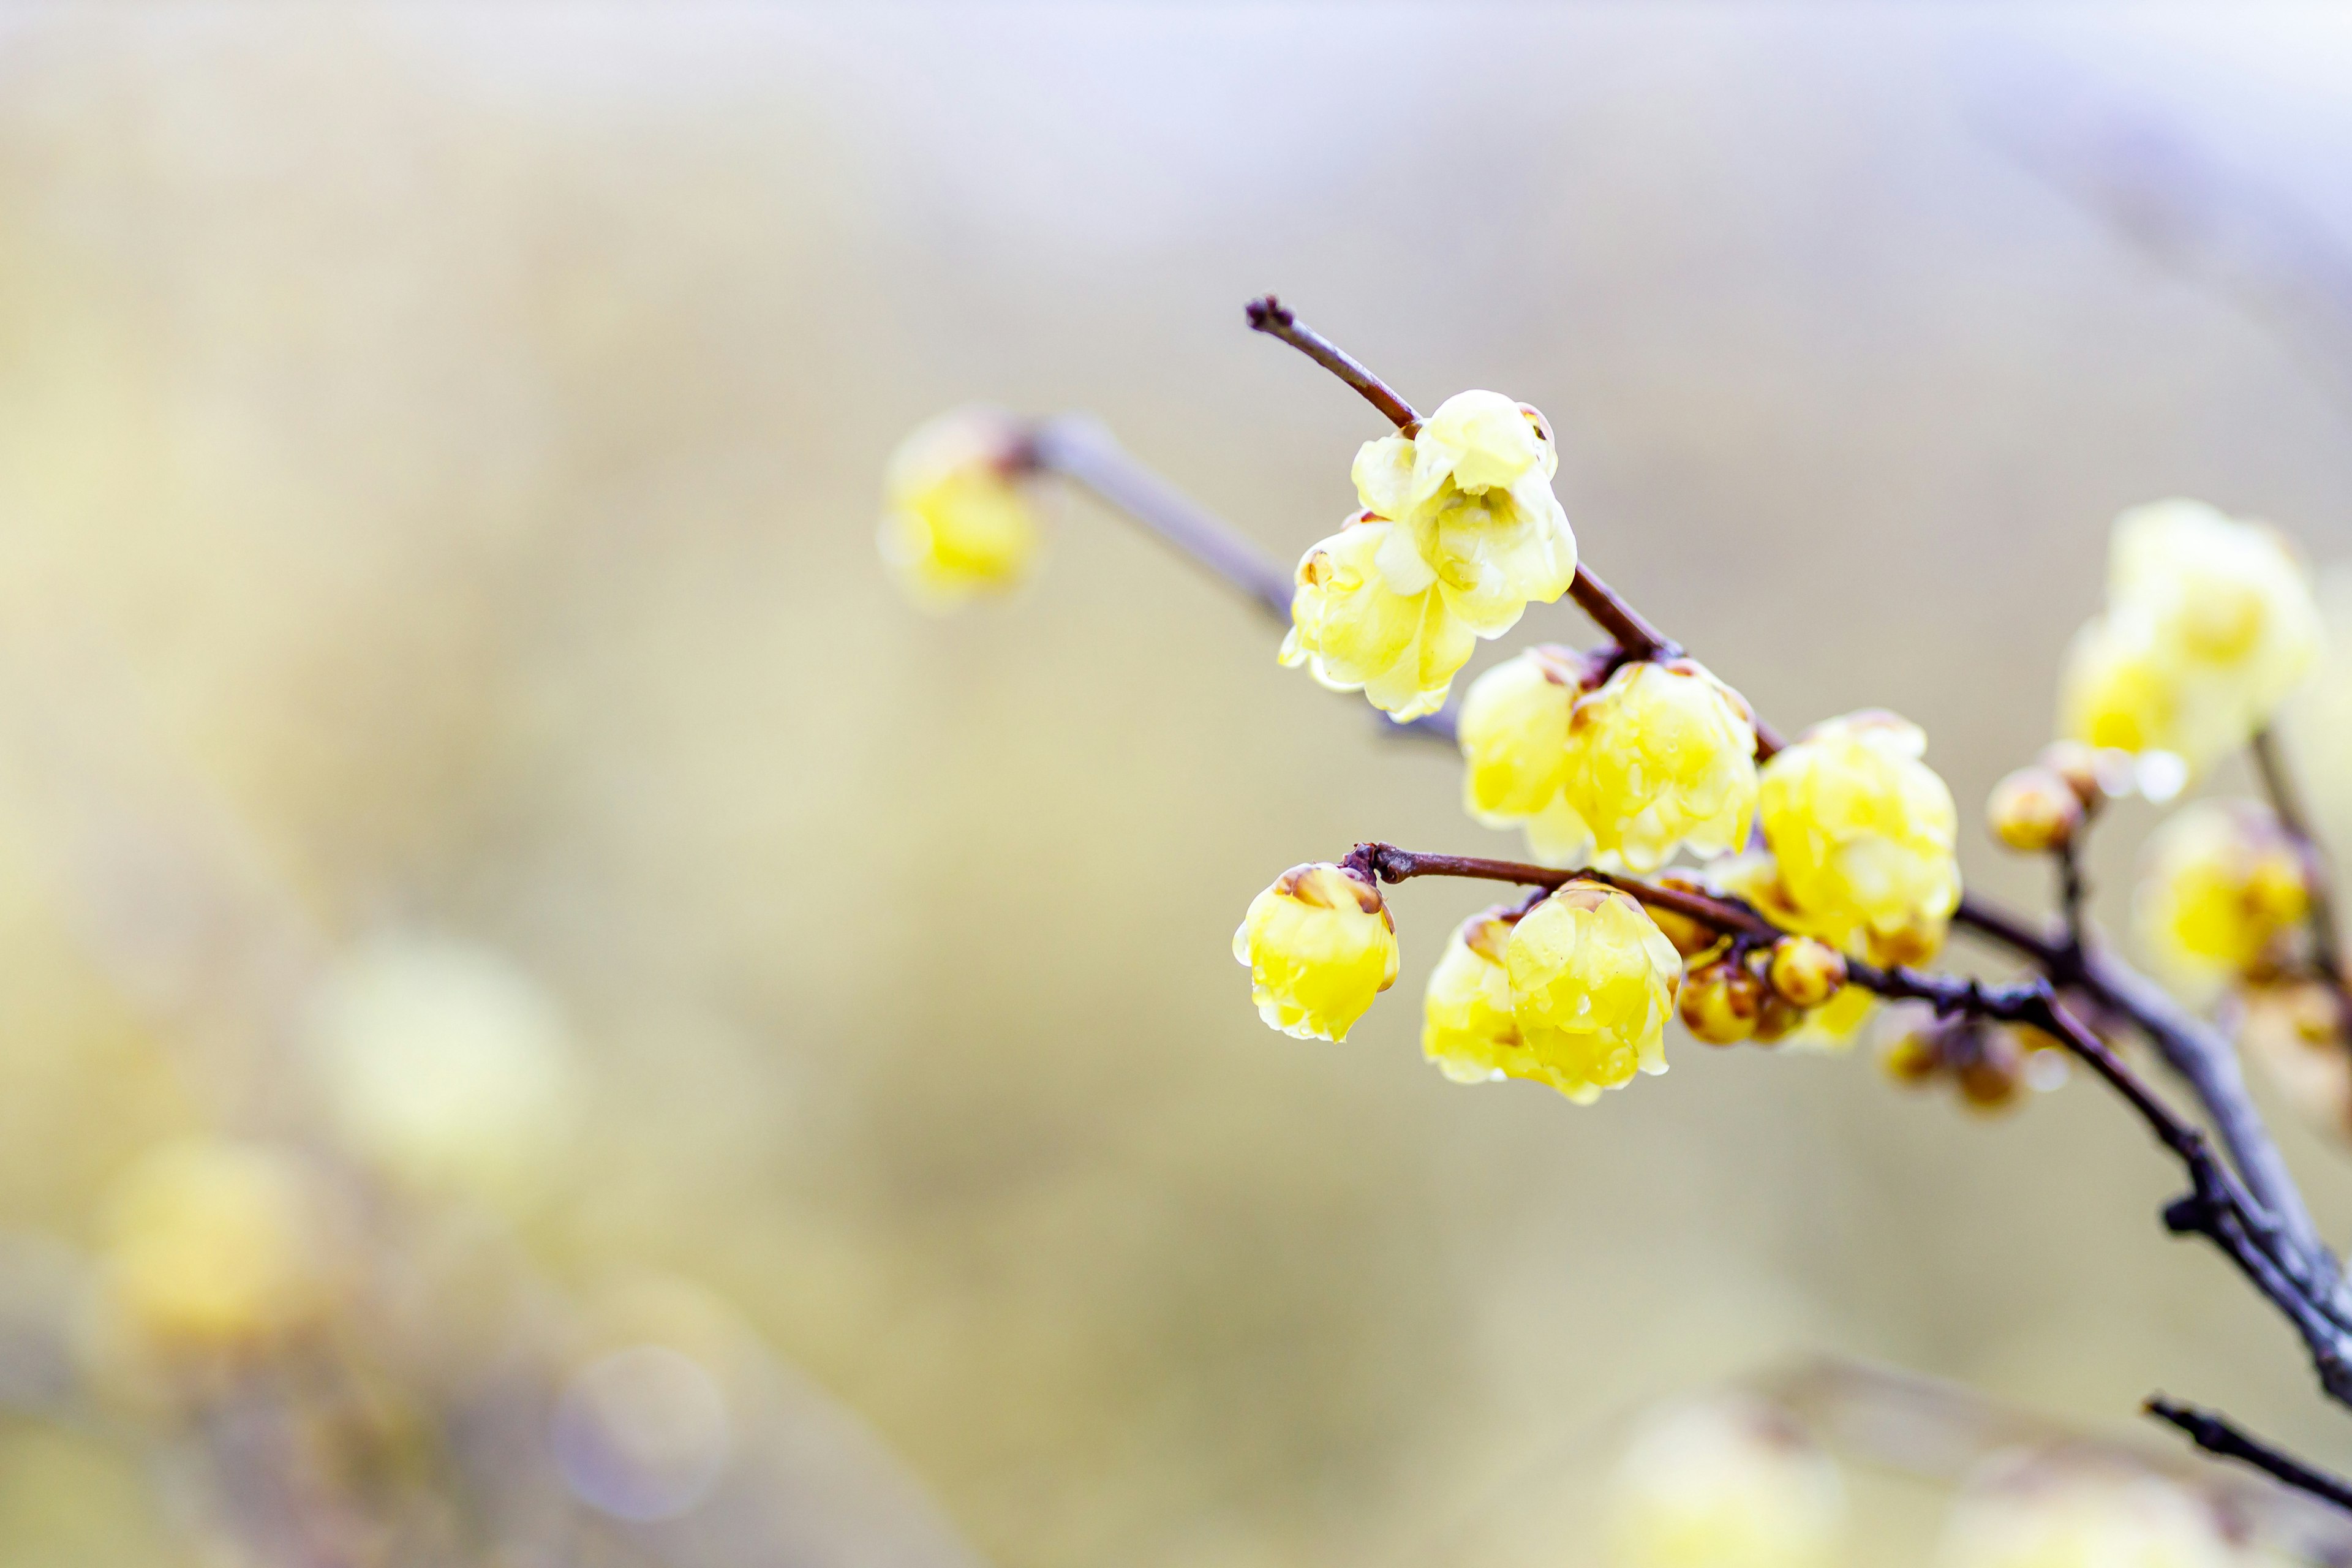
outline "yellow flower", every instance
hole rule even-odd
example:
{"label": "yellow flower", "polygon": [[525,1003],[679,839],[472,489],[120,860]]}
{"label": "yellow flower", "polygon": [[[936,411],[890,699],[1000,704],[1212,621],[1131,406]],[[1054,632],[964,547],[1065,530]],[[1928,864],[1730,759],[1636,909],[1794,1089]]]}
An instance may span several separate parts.
{"label": "yellow flower", "polygon": [[1569,805],[1591,830],[1600,855],[1639,873],[1654,869],[1685,844],[1703,858],[1738,852],[1748,841],[1759,794],[1753,721],[1745,701],[1693,660],[1635,662],[1622,666],[1601,688],[1577,701],[1570,719],[1565,792]]}
{"label": "yellow flower", "polygon": [[1834,1463],[1780,1412],[1743,1396],[1727,1396],[1668,1407],[1644,1420],[1616,1470],[1609,1493],[1609,1559],[1615,1568],[1815,1568],[1834,1559],[1844,1523],[1843,1490]]}
{"label": "yellow flower", "polygon": [[1370,442],[1360,450],[1352,470],[1362,507],[1400,525],[1381,552],[1379,564],[1392,591],[1408,595],[1436,585],[1449,612],[1480,637],[1497,637],[1516,625],[1528,602],[1553,602],[1565,593],[1576,572],[1576,544],[1568,521],[1549,485],[1559,459],[1541,414],[1495,393],[1471,390],[1447,399],[1411,437],[1398,434]]}
{"label": "yellow flower", "polygon": [[1423,1055],[1456,1082],[1475,1083],[1505,1077],[1533,1077],[1517,1024],[1505,958],[1514,921],[1509,906],[1499,906],[1473,917],[1455,931],[1433,973],[1425,994]]}
{"label": "yellow flower", "polygon": [[1535,858],[1546,864],[1567,866],[1580,862],[1591,848],[1591,835],[1561,792],[1567,776],[1570,715],[1580,690],[1580,673],[1553,650],[1536,647],[1494,667],[1475,680],[1464,699],[1458,722],[1459,743],[1465,760],[1465,805],[1472,817],[1490,826],[1523,825]]}
{"label": "yellow flower", "polygon": [[326,1287],[317,1219],[302,1170],[290,1157],[267,1146],[226,1141],[188,1141],[147,1153],[117,1184],[107,1209],[103,1268],[110,1297],[128,1327],[158,1346],[227,1351],[291,1330],[313,1316],[324,1304]]}
{"label": "yellow flower", "polygon": [[2200,1496],[2164,1478],[2063,1455],[2030,1455],[2011,1461],[1963,1493],[1948,1518],[1937,1554],[1937,1568],[2228,1568],[2239,1559],[2211,1506]]}
{"label": "yellow flower", "polygon": [[2352,1055],[2345,1047],[2336,999],[2328,986],[2315,980],[2255,987],[2245,995],[2236,1040],[2242,1054],[2258,1065],[2278,1093],[2308,1122],[2340,1142],[2352,1138]]}
{"label": "yellow flower", "polygon": [[1041,534],[1031,504],[1019,485],[1021,434],[1010,417],[992,409],[963,409],[938,416],[909,434],[891,455],[885,474],[885,509],[878,535],[881,554],[916,602],[935,607],[1012,587],[1026,575],[1039,552]]}
{"label": "yellow flower", "polygon": [[2177,755],[2193,776],[2263,727],[2316,661],[2325,637],[2309,576],[2283,536],[2267,524],[2233,520],[2200,501],[2171,500],[2126,510],[2117,520],[2111,541],[2107,613],[2086,626],[2070,651],[2061,695],[2061,731],[2071,739],[2138,753],[2163,752]]}
{"label": "yellow flower", "polygon": [[1307,666],[1316,680],[1334,690],[1363,690],[1368,700],[1400,723],[1434,711],[1444,704],[1453,678],[1469,658],[1476,641],[1469,629],[1447,613],[1441,592],[1426,584],[1410,593],[1394,592],[1375,563],[1396,525],[1363,513],[1336,534],[1313,545],[1298,565],[1292,607],[1294,624],[1277,657],[1286,667]]}
{"label": "yellow flower", "polygon": [[1926,735],[1915,725],[1885,712],[1863,711],[1824,722],[1772,758],[1761,771],[1759,804],[1764,836],[1777,867],[1779,884],[1795,918],[1788,928],[1880,963],[1917,963],[1933,954],[1960,893],[1956,851],[1957,812],[1948,786],[1923,761]]}
{"label": "yellow flower", "polygon": [[1479,637],[1497,637],[1517,623],[1528,602],[1557,600],[1575,574],[1575,541],[1549,483],[1558,457],[1537,412],[1491,393],[1471,392],[1448,400],[1412,437],[1393,436],[1365,444],[1353,468],[1363,510],[1344,531],[1316,545],[1300,563],[1293,605],[1294,627],[1281,652],[1283,664],[1307,665],[1319,681],[1339,690],[1358,689],[1400,721],[1436,710]]}
{"label": "yellow flower", "polygon": [[1369,881],[1328,862],[1294,867],[1254,900],[1234,940],[1234,956],[1252,970],[1253,998],[1268,1026],[1296,1037],[1342,1040],[1379,993],[1390,987],[1398,975],[1400,957],[1391,918],[1377,889]]}
{"label": "yellow flower", "polygon": [[1633,899],[1597,882],[1569,881],[1517,923],[1506,946],[1505,960],[1516,1019],[1526,1051],[1524,1076],[1550,1083],[1580,1104],[1630,1080],[1635,1072],[1664,1072],[1664,1027],[1673,1012],[1683,964],[1673,944]]}
{"label": "yellow flower", "polygon": [[2209,995],[2257,966],[2276,942],[2304,918],[2309,903],[2306,884],[2298,853],[2269,811],[2250,801],[2205,800],[2182,808],[2161,826],[2148,841],[2147,868],[2136,895],[2134,911],[2137,931],[2152,960],[2177,986],[2192,994]]}

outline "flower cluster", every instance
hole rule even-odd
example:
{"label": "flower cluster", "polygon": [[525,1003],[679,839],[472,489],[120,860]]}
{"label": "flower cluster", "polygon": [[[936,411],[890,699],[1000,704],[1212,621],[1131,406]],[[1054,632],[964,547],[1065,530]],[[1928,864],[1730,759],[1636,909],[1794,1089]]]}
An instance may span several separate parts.
{"label": "flower cluster", "polygon": [[885,509],[877,537],[882,556],[912,598],[928,606],[941,606],[1013,587],[1026,576],[1040,552],[1041,529],[1021,484],[1023,437],[1013,420],[992,409],[961,409],[937,417],[916,429],[892,452],[885,472]]}
{"label": "flower cluster", "polygon": [[2305,868],[2297,847],[2268,809],[2250,801],[2212,799],[2193,803],[2167,820],[2148,840],[2146,871],[2135,898],[2134,919],[2138,936],[2152,962],[2177,989],[2208,998],[2229,984],[2260,977],[2276,967],[2277,948],[2305,915],[2310,899]]}
{"label": "flower cluster", "polygon": [[1919,963],[1937,952],[1961,889],[1956,855],[1957,813],[1949,789],[1923,761],[1927,737],[1916,726],[1886,712],[1866,710],[1825,721],[1772,757],[1759,774],[1759,812],[1770,867],[1769,881],[1759,865],[1742,868],[1740,891],[1785,930],[1818,937],[1841,951],[1880,963]]}
{"label": "flower cluster", "polygon": [[2111,541],[2107,606],[2075,637],[2061,687],[2061,732],[2092,746],[2179,759],[2170,768],[2175,782],[2198,774],[2265,724],[2316,659],[2322,642],[2321,622],[2307,573],[2284,538],[2268,524],[2232,519],[2200,501],[2175,500],[2126,510],[2117,519]]}
{"label": "flower cluster", "polygon": [[1996,1025],[1967,1015],[1939,1015],[1916,1004],[1889,1010],[1889,1026],[1880,1056],[1880,1064],[1892,1081],[1913,1089],[1948,1085],[1965,1108],[1990,1114],[2010,1110],[2021,1104],[2030,1090],[2054,1089],[2067,1079],[2066,1054],[2057,1041],[2029,1026]]}
{"label": "flower cluster", "polygon": [[1401,722],[1437,710],[1478,639],[1499,637],[1517,624],[1528,602],[1554,602],[1567,591],[1576,571],[1576,541],[1549,483],[1559,462],[1550,433],[1538,411],[1491,392],[1471,391],[1451,397],[1411,435],[1394,435],[1366,443],[1353,464],[1360,510],[1340,531],[1308,549],[1297,568],[1292,628],[1279,653],[1282,664],[1305,667],[1327,688],[1357,691]]}
{"label": "flower cluster", "polygon": [[1738,952],[1722,941],[1696,955],[1681,997],[1680,1016],[1692,1036],[1706,1045],[1728,1046],[1748,1041],[1768,1047],[1786,1044],[1838,1048],[1845,1047],[1875,1005],[1870,992],[1846,984],[1847,963],[1843,956],[1815,938],[1787,938],[1760,952]]}
{"label": "flower cluster", "polygon": [[1604,868],[1649,872],[1684,847],[1706,858],[1743,848],[1751,831],[1758,794],[1754,720],[1745,700],[1693,660],[1624,662],[1591,690],[1579,656],[1539,647],[1496,666],[1474,682],[1463,704],[1458,738],[1465,761],[1465,806],[1487,826],[1521,825],[1538,860],[1570,866],[1589,858]]}

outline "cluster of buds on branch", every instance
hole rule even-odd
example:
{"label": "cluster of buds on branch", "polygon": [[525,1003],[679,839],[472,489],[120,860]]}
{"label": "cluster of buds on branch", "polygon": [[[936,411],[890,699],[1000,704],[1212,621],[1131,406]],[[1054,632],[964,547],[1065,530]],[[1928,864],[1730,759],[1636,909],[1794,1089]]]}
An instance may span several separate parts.
{"label": "cluster of buds on branch", "polygon": [[[961,415],[919,432],[892,464],[884,553],[926,599],[1002,588],[1025,570],[1038,537],[1025,487],[1043,473],[1076,479],[1288,623],[1279,659],[1461,751],[1468,815],[1526,834],[1530,863],[1423,853],[1377,843],[1286,871],[1252,902],[1233,943],[1265,1021],[1292,1036],[1341,1040],[1401,973],[1400,940],[1383,887],[1433,874],[1518,884],[1528,895],[1477,913],[1454,932],[1423,991],[1423,1052],[1450,1079],[1539,1081],[1580,1104],[1665,1067],[1669,1019],[1707,1044],[1847,1043],[1883,999],[1925,1013],[1889,1049],[1888,1068],[1906,1082],[1949,1079],[1969,1105],[2001,1108],[2069,1057],[2109,1085],[2179,1164],[2192,1190],[2165,1211],[2168,1228],[2211,1241],[2296,1330],[2328,1394],[2352,1404],[2352,1294],[2243,1089],[2229,1041],[2108,951],[2087,920],[2082,841],[2108,800],[2133,793],[2164,805],[2234,749],[2250,749],[2271,800],[2192,804],[2158,830],[2134,923],[2160,972],[2197,1004],[2231,994],[2242,1017],[2276,1017],[2291,997],[2297,1046],[2347,1061],[2345,982],[2321,857],[2294,805],[2268,726],[2319,650],[2320,623],[2307,574],[2277,531],[2183,500],[2137,508],[2117,521],[2106,608],[2077,638],[2061,684],[2059,741],[1992,792],[1988,826],[2004,847],[2050,858],[2059,873],[2059,918],[2048,926],[1962,894],[1957,809],[1917,725],[1879,710],[1828,719],[1786,742],[1740,695],[1594,575],[1550,487],[1559,459],[1551,425],[1532,406],[1490,391],[1458,393],[1424,419],[1393,389],[1269,297],[1249,306],[1249,325],[1299,349],[1364,396],[1395,428],[1363,443],[1351,469],[1360,510],[1285,574],[1081,421]],[[1496,664],[1447,703],[1476,642],[1512,630],[1528,605],[1565,597],[1585,611],[1606,639],[1588,652],[1541,643]],[[2028,965],[2015,984],[1922,972],[1960,928]],[[2112,1047],[2127,1033],[2146,1037],[2219,1136],[2221,1152]],[[2240,1434],[2239,1460],[2271,1451]],[[2280,1456],[2273,1475],[2312,1474]],[[2352,1096],[2352,1066],[2330,1081]]]}

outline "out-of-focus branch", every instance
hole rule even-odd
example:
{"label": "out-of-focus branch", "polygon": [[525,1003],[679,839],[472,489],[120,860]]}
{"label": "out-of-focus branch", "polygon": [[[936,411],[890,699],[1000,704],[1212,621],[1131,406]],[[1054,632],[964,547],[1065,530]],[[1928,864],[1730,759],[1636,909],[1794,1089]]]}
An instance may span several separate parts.
{"label": "out-of-focus branch", "polygon": [[2173,1401],[2159,1393],[2147,1397],[2143,1405],[2145,1413],[2184,1432],[2200,1450],[2244,1464],[2268,1475],[2291,1489],[2322,1500],[2352,1514],[2352,1485],[2311,1467],[2277,1447],[2250,1435],[2219,1414]]}

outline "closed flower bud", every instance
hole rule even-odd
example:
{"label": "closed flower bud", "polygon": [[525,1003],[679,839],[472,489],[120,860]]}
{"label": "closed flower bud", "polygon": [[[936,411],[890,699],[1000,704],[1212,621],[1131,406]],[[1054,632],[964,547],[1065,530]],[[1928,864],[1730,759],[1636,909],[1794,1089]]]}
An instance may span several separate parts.
{"label": "closed flower bud", "polygon": [[2061,777],[2075,795],[2086,814],[2095,812],[2107,799],[2129,794],[2132,788],[2134,773],[2129,754],[2117,751],[2102,751],[2080,742],[2060,740],[2044,748],[2038,758],[2040,765]]}
{"label": "closed flower bud", "polygon": [[1253,900],[1234,940],[1234,956],[1251,969],[1254,999],[1267,1025],[1297,1037],[1342,1040],[1379,994],[1392,984],[1399,972],[1400,956],[1391,917],[1376,887],[1368,880],[1327,862],[1294,867]]}
{"label": "closed flower bud", "polygon": [[1789,1003],[1767,986],[1752,1038],[1758,1045],[1777,1046],[1795,1036],[1804,1026],[1806,1013]]}
{"label": "closed flower bud", "polygon": [[1934,953],[1960,893],[1955,847],[1957,815],[1948,788],[1922,761],[1927,739],[1918,728],[1890,714],[1866,711],[1827,721],[1774,756],[1762,770],[1759,799],[1763,833],[1777,867],[1779,887],[1796,916],[1791,928],[1880,963],[1921,962]]}
{"label": "closed flower bud", "polygon": [[116,1185],[107,1207],[103,1268],[109,1297],[123,1325],[145,1346],[163,1352],[229,1352],[251,1348],[299,1328],[318,1317],[331,1297],[323,1235],[305,1172],[292,1157],[263,1144],[193,1139],[147,1153]]}
{"label": "closed flower bud", "polygon": [[1767,1000],[1766,985],[1743,965],[1727,960],[1713,963],[1687,975],[1678,1006],[1683,1022],[1695,1037],[1706,1044],[1727,1047],[1753,1036]]}
{"label": "closed flower bud", "polygon": [[1844,1523],[1843,1491],[1834,1464],[1782,1412],[1743,1396],[1721,1396],[1665,1408],[1643,1422],[1611,1482],[1608,1514],[1609,1558],[1615,1568],[1822,1568],[1836,1558]]}
{"label": "closed flower bud", "polygon": [[1599,854],[1638,873],[1654,869],[1685,845],[1703,858],[1730,854],[1746,847],[1756,807],[1758,786],[1753,720],[1744,700],[1693,660],[1678,659],[1669,663],[1631,662],[1620,667],[1600,689],[1578,700],[1570,717],[1565,790],[1569,804],[1592,832]]}
{"label": "closed flower bud", "polygon": [[1843,955],[1818,940],[1798,936],[1777,942],[1771,952],[1768,973],[1772,988],[1790,1005],[1808,1009],[1821,1006],[1844,988],[1848,967]]}
{"label": "closed flower bud", "polygon": [[1887,1041],[1880,1055],[1881,1067],[1892,1079],[1909,1088],[1927,1084],[1946,1070],[1947,1065],[1938,1035],[1930,1027],[1922,1026],[1899,1033]]}
{"label": "closed flower bud", "polygon": [[2053,772],[2037,765],[2013,771],[1996,784],[1988,801],[1987,816],[1993,834],[2005,847],[2021,853],[2042,853],[2061,848],[2071,842],[2084,816],[2084,805],[2074,787]]}
{"label": "closed flower bud", "polygon": [[1472,683],[1462,703],[1458,725],[1459,743],[1465,761],[1465,804],[1472,817],[1491,826],[1524,825],[1536,857],[1546,864],[1569,865],[1582,861],[1591,847],[1591,835],[1561,794],[1569,762],[1567,746],[1570,711],[1580,690],[1580,672],[1552,651],[1537,647],[1494,666]]}
{"label": "closed flower bud", "polygon": [[2304,869],[2294,846],[2268,810],[2251,801],[2206,800],[2184,807],[2161,826],[2148,841],[2146,870],[2135,897],[2133,919],[2143,945],[2167,979],[2191,996],[2205,997],[2261,967],[2273,945],[2303,919],[2309,904]]}
{"label": "closed flower bud", "polygon": [[1635,1072],[1664,1072],[1664,1031],[1681,978],[1680,956],[1641,906],[1628,896],[1595,882],[1571,880],[1519,920],[1507,944],[1505,960],[1517,1022],[1529,1059],[1527,1076],[1541,1078],[1580,1104],[1630,1080]]}
{"label": "closed flower bud", "polygon": [[[1685,959],[1696,958],[1723,945],[1727,939],[1716,926],[1655,905],[1645,905],[1653,921]],[[1707,896],[1714,890],[1697,878],[1681,872],[1669,872],[1653,879],[1657,888],[1700,896]]]}
{"label": "closed flower bud", "polygon": [[1411,595],[1434,587],[1449,614],[1479,637],[1498,637],[1517,623],[1528,602],[1553,603],[1565,593],[1576,571],[1576,540],[1549,484],[1559,459],[1548,428],[1538,411],[1490,392],[1472,391],[1449,398],[1410,437],[1395,435],[1365,444],[1352,469],[1362,507],[1398,526],[1382,542],[1378,565],[1391,591]]}
{"label": "closed flower bud", "polygon": [[882,556],[917,602],[937,606],[1013,586],[1027,574],[1039,552],[1041,534],[1031,503],[1020,485],[1023,433],[1010,417],[992,409],[963,409],[939,416],[912,432],[891,455],[885,473],[885,507],[878,541]]}
{"label": "closed flower bud", "polygon": [[1293,626],[1277,657],[1286,667],[1306,666],[1316,680],[1335,691],[1362,690],[1370,701],[1401,723],[1434,711],[1444,704],[1453,678],[1468,659],[1476,641],[1468,627],[1447,612],[1441,593],[1425,582],[1407,592],[1396,589],[1377,563],[1397,525],[1364,513],[1337,533],[1309,548],[1297,568],[1292,607]]}
{"label": "closed flower bud", "polygon": [[1456,931],[1431,976],[1425,997],[1423,1055],[1455,1082],[1482,1082],[1506,1077],[1541,1078],[1529,1064],[1517,1025],[1505,955],[1517,912],[1502,905],[1473,917]]}

